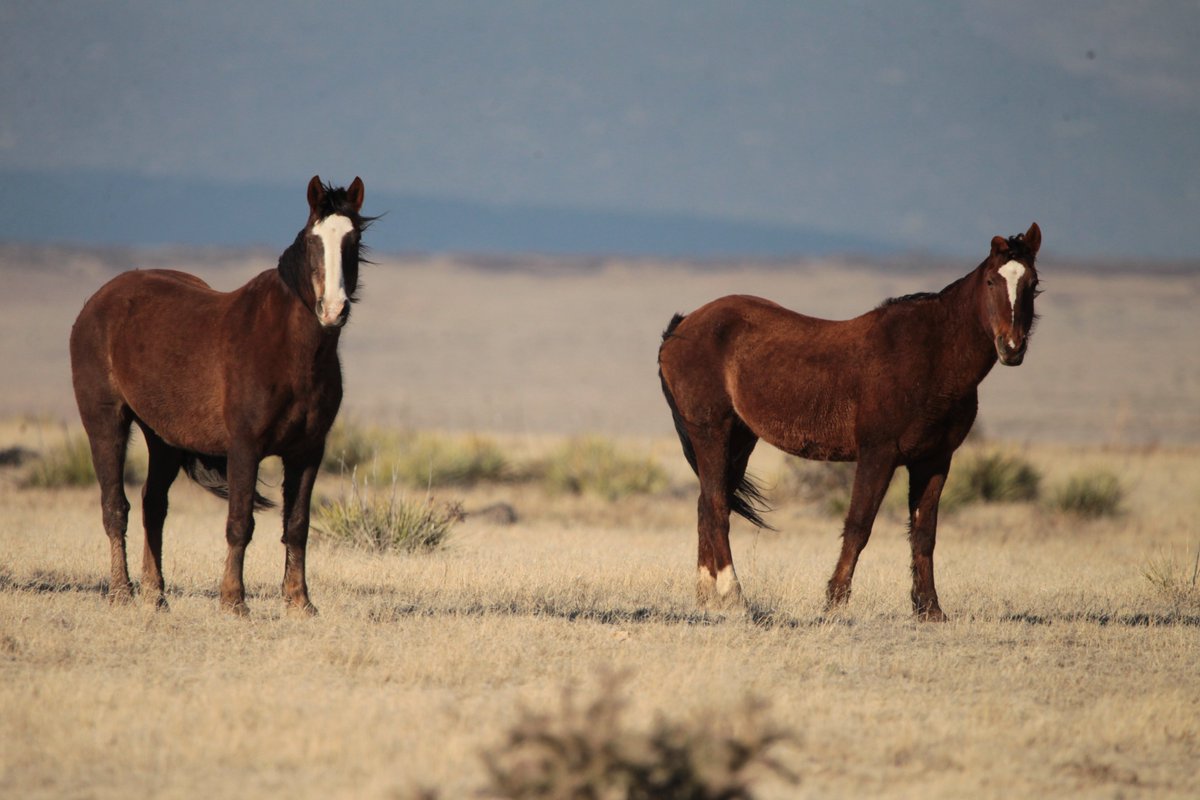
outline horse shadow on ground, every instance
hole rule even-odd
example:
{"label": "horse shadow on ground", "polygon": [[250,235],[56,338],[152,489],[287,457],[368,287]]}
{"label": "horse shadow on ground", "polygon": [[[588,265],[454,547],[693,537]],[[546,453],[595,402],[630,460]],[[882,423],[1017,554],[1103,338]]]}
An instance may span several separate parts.
{"label": "horse shadow on ground", "polygon": [[[694,626],[711,626],[743,621],[763,630],[853,627],[861,623],[848,612],[803,616],[789,615],[753,603],[744,611],[726,612],[684,611],[662,607],[595,608],[560,602],[551,598],[521,602],[481,602],[440,606],[398,598],[394,592],[383,587],[349,587],[348,591],[369,602],[364,618],[371,623],[385,624],[418,618],[538,617],[563,621],[617,626],[654,624]],[[1100,627],[1177,627],[1200,628],[1200,614],[1171,611],[1117,613],[1086,611],[1048,615],[1032,612],[1007,612],[997,616],[969,614],[951,620],[966,623],[999,621],[1018,625],[1045,626],[1080,623]],[[106,596],[109,589],[108,578],[87,579],[50,570],[37,570],[21,578],[0,567],[0,593],[28,593],[40,595],[72,594]],[[216,587],[206,588],[168,586],[167,597],[190,597],[216,600],[220,595]],[[251,599],[267,605],[278,599],[276,588],[264,586],[247,589]]]}

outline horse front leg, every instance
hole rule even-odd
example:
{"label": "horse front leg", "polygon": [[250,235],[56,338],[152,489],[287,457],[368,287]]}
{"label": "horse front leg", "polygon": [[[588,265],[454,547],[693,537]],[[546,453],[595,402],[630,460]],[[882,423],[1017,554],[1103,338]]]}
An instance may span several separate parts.
{"label": "horse front leg", "polygon": [[310,602],[306,581],[306,549],[310,519],[311,497],[323,453],[318,452],[301,458],[284,458],[283,510],[283,543],[285,547],[285,566],[282,587],[282,593],[289,608],[312,615],[317,614],[317,608]]}
{"label": "horse front leg", "polygon": [[248,615],[249,611],[245,598],[243,575],[245,551],[252,538],[255,523],[253,515],[255,492],[259,459],[257,454],[244,448],[231,448],[227,461],[227,477],[229,492],[229,504],[226,534],[228,549],[224,572],[220,587],[220,603],[222,608],[240,616]]}
{"label": "horse front leg", "polygon": [[860,555],[871,535],[873,524],[895,470],[895,462],[891,453],[883,454],[860,453],[853,486],[850,505],[843,531],[841,553],[827,588],[827,611],[846,604],[850,595],[852,578]]}
{"label": "horse front leg", "polygon": [[946,621],[946,616],[940,608],[934,582],[934,565],[933,558],[940,498],[950,466],[950,457],[908,466],[910,482],[909,491],[910,532],[913,584],[911,596],[914,611],[918,618],[927,621]]}

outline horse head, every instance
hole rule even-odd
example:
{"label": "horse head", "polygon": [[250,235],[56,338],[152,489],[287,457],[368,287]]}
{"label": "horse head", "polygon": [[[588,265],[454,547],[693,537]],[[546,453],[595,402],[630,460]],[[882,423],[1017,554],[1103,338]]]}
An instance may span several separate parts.
{"label": "horse head", "polygon": [[363,181],[357,176],[348,188],[332,188],[314,175],[308,186],[307,195],[310,212],[303,236],[306,243],[304,265],[312,293],[310,306],[324,328],[340,328],[348,319],[351,302],[357,289],[362,231],[371,220],[360,215],[364,197]]}
{"label": "horse head", "polygon": [[1035,321],[1034,301],[1039,292],[1035,259],[1041,243],[1040,229],[1035,221],[1026,233],[1006,238],[997,236],[992,239],[990,254],[982,266],[983,280],[982,316],[985,327],[992,335],[998,359],[1005,366],[1016,366],[1022,364]]}

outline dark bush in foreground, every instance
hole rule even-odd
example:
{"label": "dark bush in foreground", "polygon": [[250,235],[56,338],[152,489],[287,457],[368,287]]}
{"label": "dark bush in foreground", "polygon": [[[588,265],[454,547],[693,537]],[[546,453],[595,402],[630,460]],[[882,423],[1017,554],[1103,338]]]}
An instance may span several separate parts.
{"label": "dark bush in foreground", "polygon": [[595,698],[582,705],[571,690],[566,690],[559,713],[524,712],[500,745],[483,755],[490,779],[484,795],[521,800],[590,800],[594,798],[688,798],[692,800],[747,800],[752,797],[751,784],[754,776],[773,775],[794,784],[798,779],[771,755],[772,749],[792,738],[765,720],[763,705],[749,703],[725,726],[713,720],[691,725],[660,719],[647,731],[634,730],[624,723],[619,679],[611,676],[603,681]]}

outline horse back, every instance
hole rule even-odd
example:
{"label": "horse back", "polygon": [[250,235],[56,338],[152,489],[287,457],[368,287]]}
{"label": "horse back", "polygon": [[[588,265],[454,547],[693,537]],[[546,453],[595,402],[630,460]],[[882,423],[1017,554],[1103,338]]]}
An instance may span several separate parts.
{"label": "horse back", "polygon": [[813,459],[852,460],[857,449],[854,427],[862,345],[866,327],[863,320],[833,321],[800,314],[763,298],[737,295],[717,299],[686,316],[672,332],[662,351],[663,372],[681,404],[692,404],[691,414],[713,418],[723,413],[733,413],[758,435],[778,448]]}

